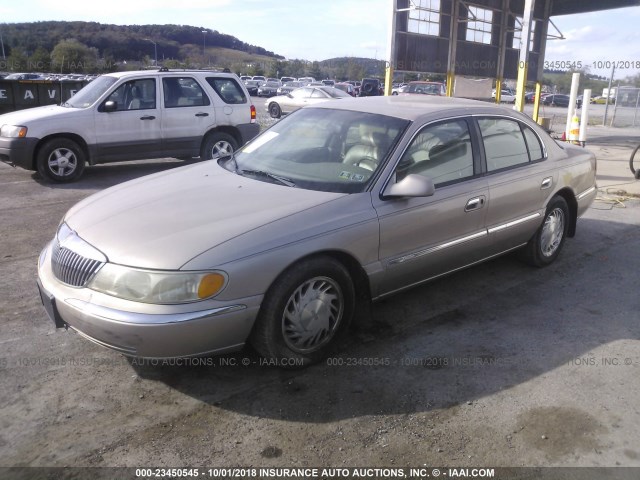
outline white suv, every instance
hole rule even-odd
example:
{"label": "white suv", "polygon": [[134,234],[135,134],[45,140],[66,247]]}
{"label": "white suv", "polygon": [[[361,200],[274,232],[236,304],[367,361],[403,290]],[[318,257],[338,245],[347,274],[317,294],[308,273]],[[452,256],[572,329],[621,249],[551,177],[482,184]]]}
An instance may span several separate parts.
{"label": "white suv", "polygon": [[256,121],[256,110],[244,85],[235,74],[206,71],[172,71],[162,69],[155,71],[120,72],[100,76],[79,91],[63,105],[38,107],[0,115],[0,160],[32,170],[36,170],[47,179],[59,182],[67,182],[80,178],[86,163],[95,164],[140,159],[168,157],[187,158],[199,156],[204,159],[226,156],[257,135],[259,127]]}

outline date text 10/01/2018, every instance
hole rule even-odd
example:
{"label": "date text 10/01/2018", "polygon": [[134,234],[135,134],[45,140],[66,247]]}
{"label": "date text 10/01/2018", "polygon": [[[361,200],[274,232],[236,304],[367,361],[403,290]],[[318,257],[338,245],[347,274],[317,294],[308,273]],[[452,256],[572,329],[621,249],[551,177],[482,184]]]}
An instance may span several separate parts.
{"label": "date text 10/01/2018", "polygon": [[590,67],[594,69],[609,69],[614,68],[622,70],[625,69],[640,69],[640,60],[602,60],[590,62],[563,60],[557,60],[553,61],[544,61],[544,69],[555,70],[577,69],[581,69],[585,67]]}

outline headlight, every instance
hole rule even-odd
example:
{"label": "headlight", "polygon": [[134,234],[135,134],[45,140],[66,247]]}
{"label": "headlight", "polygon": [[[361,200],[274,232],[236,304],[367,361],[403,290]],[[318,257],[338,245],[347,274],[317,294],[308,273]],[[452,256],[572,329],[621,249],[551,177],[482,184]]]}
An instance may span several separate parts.
{"label": "headlight", "polygon": [[101,268],[93,279],[88,285],[90,289],[120,298],[139,302],[157,304],[174,304],[194,302],[210,298],[222,291],[227,281],[227,275],[222,272],[168,272],[136,269],[108,263]]}
{"label": "headlight", "polygon": [[27,127],[21,126],[5,125],[0,126],[0,137],[21,138],[26,137],[27,131]]}

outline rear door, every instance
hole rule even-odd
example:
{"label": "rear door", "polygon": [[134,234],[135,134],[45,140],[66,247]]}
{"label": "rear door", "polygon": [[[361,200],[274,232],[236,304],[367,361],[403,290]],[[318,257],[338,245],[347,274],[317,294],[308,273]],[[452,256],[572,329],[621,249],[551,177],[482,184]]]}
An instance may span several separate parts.
{"label": "rear door", "polygon": [[213,105],[215,109],[215,116],[217,125],[226,125],[235,126],[251,123],[251,116],[250,99],[238,81],[234,78],[222,76],[207,76],[206,81],[208,85],[213,91],[211,95],[214,100]]}
{"label": "rear door", "polygon": [[477,121],[481,138],[486,167],[489,190],[489,205],[486,221],[492,254],[499,253],[526,243],[532,236],[541,223],[545,208],[544,203],[557,182],[557,171],[546,160],[546,153],[540,140],[536,133],[524,123],[511,118],[501,117],[478,117]]}
{"label": "rear door", "polygon": [[162,76],[162,99],[163,105],[162,128],[162,144],[167,156],[198,156],[200,152],[200,147],[204,134],[216,123],[216,117],[212,102],[204,88],[194,76],[187,75],[181,76]]}

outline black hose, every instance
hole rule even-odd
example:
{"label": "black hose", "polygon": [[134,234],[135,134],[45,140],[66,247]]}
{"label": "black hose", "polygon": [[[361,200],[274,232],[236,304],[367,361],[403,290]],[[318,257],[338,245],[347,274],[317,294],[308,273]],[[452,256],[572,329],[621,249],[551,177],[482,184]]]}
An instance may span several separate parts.
{"label": "black hose", "polygon": [[633,164],[634,158],[636,154],[640,148],[639,144],[633,151],[630,158],[629,164],[631,172],[634,174],[635,179],[640,179],[640,168],[636,170]]}

